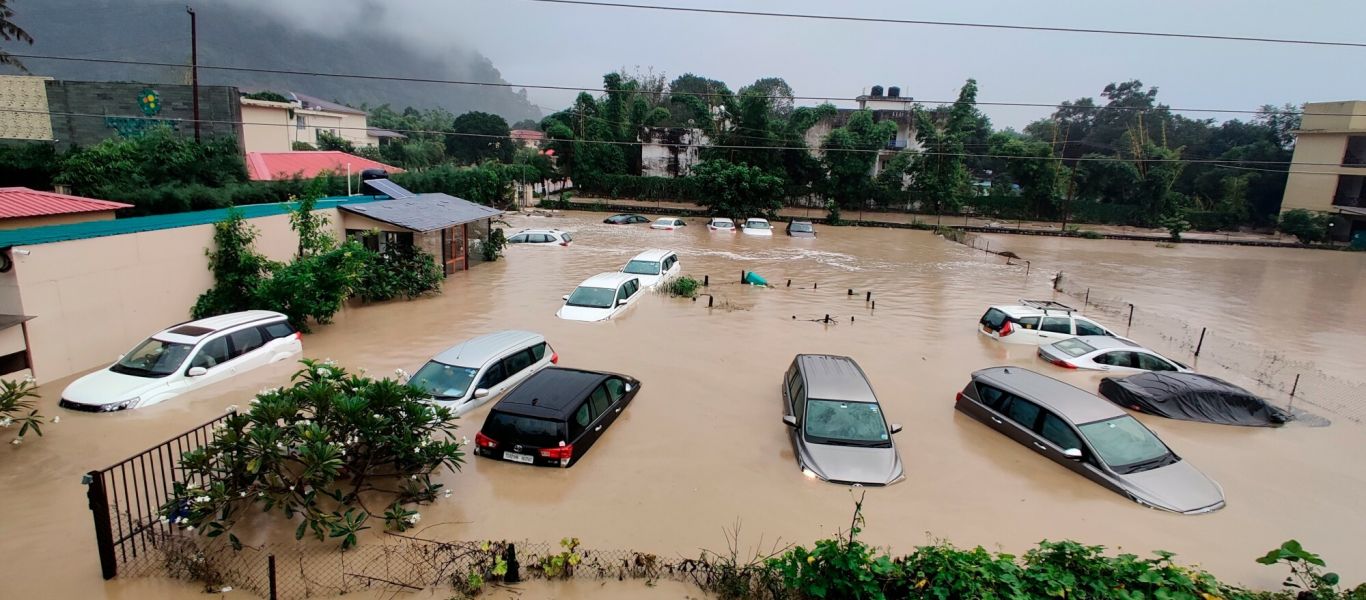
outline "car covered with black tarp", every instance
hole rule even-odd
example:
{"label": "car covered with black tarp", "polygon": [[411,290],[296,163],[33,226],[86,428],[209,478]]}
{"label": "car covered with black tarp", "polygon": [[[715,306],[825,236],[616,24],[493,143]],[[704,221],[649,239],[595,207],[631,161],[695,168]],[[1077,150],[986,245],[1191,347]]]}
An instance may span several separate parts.
{"label": "car covered with black tarp", "polygon": [[1107,377],[1101,382],[1099,391],[1104,397],[1121,406],[1144,413],[1176,419],[1245,426],[1279,426],[1291,419],[1289,413],[1272,405],[1262,398],[1244,389],[1216,377],[1194,373],[1162,372],[1148,372],[1121,378]]}

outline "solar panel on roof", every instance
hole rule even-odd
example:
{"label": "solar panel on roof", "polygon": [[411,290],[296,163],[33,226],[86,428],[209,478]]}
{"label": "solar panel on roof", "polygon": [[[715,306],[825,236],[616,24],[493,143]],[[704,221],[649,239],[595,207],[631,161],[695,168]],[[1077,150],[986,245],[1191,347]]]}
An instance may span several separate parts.
{"label": "solar panel on roof", "polygon": [[400,199],[413,197],[417,195],[387,179],[371,179],[363,182],[383,194],[388,196],[393,199]]}

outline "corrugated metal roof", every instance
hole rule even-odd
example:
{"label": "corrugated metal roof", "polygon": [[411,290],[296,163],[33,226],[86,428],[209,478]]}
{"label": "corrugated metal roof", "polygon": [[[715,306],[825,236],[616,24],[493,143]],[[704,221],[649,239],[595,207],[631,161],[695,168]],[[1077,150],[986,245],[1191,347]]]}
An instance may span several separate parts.
{"label": "corrugated metal roof", "polygon": [[389,173],[403,172],[403,169],[340,151],[291,151],[289,152],[248,152],[246,158],[249,178],[253,180],[266,180],[287,179],[296,175],[306,178],[316,177],[326,171],[341,174],[347,173],[347,165],[350,164],[350,172],[354,174],[366,169],[383,169]]}
{"label": "corrugated metal roof", "polygon": [[312,96],[295,92],[288,92],[307,109],[322,110],[332,112],[366,115],[368,114],[364,111],[340,104],[328,101]]}
{"label": "corrugated metal roof", "polygon": [[433,231],[501,215],[502,211],[442,193],[428,193],[408,198],[384,200],[365,204],[340,206],[342,210],[418,232]]}
{"label": "corrugated metal roof", "polygon": [[372,128],[367,128],[367,136],[386,138],[407,138],[405,135],[391,130],[371,127]]}
{"label": "corrugated metal roof", "polygon": [[[7,230],[0,230],[0,248],[32,245],[167,229],[214,223],[225,219],[229,209],[212,210],[128,218]],[[242,206],[238,208],[247,219],[288,213],[298,203],[275,203]],[[316,209],[327,209],[347,205],[374,202],[377,198],[370,196],[324,198],[317,202]]]}
{"label": "corrugated metal roof", "polygon": [[35,190],[24,187],[0,187],[0,219],[43,216],[89,212],[110,211],[133,206],[128,204]]}

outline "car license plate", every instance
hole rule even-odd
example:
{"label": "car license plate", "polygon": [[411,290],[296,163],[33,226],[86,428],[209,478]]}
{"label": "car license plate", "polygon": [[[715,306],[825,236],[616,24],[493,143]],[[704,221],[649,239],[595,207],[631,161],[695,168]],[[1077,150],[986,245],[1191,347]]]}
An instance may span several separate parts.
{"label": "car license plate", "polygon": [[530,455],[511,452],[504,452],[502,457],[506,460],[527,464],[532,464],[534,461],[534,456]]}

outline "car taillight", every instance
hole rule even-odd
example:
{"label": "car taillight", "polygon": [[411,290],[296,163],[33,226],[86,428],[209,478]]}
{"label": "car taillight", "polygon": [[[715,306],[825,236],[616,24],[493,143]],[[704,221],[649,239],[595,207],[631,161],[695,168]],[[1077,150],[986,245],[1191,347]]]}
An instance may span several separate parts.
{"label": "car taillight", "polygon": [[955,400],[956,402],[960,402],[966,399],[966,396],[961,391],[956,394]]}
{"label": "car taillight", "polygon": [[479,431],[476,435],[475,441],[478,447],[487,448],[497,448],[497,442]]}
{"label": "car taillight", "polygon": [[541,449],[539,453],[542,458],[559,461],[561,467],[567,467],[573,455],[573,444],[566,444],[557,447]]}
{"label": "car taillight", "polygon": [[1001,327],[998,331],[999,337],[1004,337],[1009,335],[1013,333],[1014,331],[1011,321],[1004,321]]}
{"label": "car taillight", "polygon": [[1054,358],[1050,357],[1047,360],[1054,365],[1070,369],[1077,369],[1076,365],[1070,363],[1064,360],[1058,358]]}
{"label": "car taillight", "polygon": [[564,242],[562,241],[559,245],[563,247],[565,247],[569,246],[570,243],[568,242]]}
{"label": "car taillight", "polygon": [[300,332],[296,331],[293,335],[293,337],[297,340],[301,341],[302,339],[302,332]]}
{"label": "car taillight", "polygon": [[552,355],[550,361],[554,364],[558,364],[559,357],[557,352],[552,352]]}

